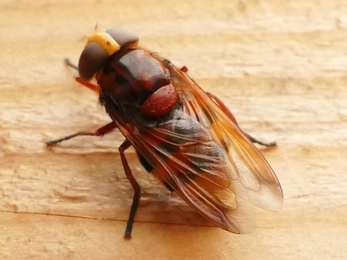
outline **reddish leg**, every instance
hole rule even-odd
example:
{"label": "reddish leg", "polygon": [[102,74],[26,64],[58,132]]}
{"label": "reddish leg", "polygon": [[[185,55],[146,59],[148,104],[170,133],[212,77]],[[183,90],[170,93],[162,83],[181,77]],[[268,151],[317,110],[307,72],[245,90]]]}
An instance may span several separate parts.
{"label": "reddish leg", "polygon": [[[228,108],[218,97],[213,94],[209,93],[206,94],[216,103],[231,120],[238,126],[238,124],[234,116]],[[276,142],[266,143],[260,141],[253,137],[247,133],[241,130],[244,134],[251,142],[260,144],[261,145],[268,147],[272,147],[277,145]]]}
{"label": "reddish leg", "polygon": [[100,92],[100,88],[99,86],[86,81],[85,81],[78,76],[75,76],[75,80],[84,86],[90,89],[99,94]]}
{"label": "reddish leg", "polygon": [[183,72],[187,72],[188,70],[189,69],[185,66],[183,66],[180,70]]}
{"label": "reddish leg", "polygon": [[[125,150],[131,146],[130,142],[127,140],[125,140],[118,149],[120,154],[123,167],[126,175],[132,186],[134,190],[134,195],[129,216],[125,232],[124,239],[131,239],[131,233],[135,215],[137,211],[140,200],[141,194],[141,189],[139,185],[134,177],[128,164],[127,160],[125,156]],[[98,129],[94,132],[89,132],[83,131],[58,139],[47,142],[47,146],[51,146],[78,136],[100,136],[105,134],[117,128],[116,123],[112,122]],[[77,76],[75,77],[76,81],[88,88],[100,94],[100,87],[84,80]],[[71,63],[69,59],[66,59],[65,61],[67,65],[77,70],[78,70],[77,66]],[[184,67],[182,71],[186,72],[188,70]]]}
{"label": "reddish leg", "polygon": [[124,151],[131,146],[130,142],[126,139],[120,146],[118,150],[119,150],[121,158],[121,159],[125,173],[132,186],[134,190],[134,195],[131,207],[130,214],[128,219],[124,237],[126,239],[131,239],[132,225],[133,227],[134,218],[139,205],[141,194],[141,189],[139,185],[135,179],[129,166],[127,160],[125,156]]}
{"label": "reddish leg", "polygon": [[73,138],[79,136],[101,136],[109,132],[110,132],[116,128],[117,128],[116,124],[113,121],[93,132],[83,131],[78,132],[74,134],[66,136],[65,137],[54,140],[47,142],[46,143],[47,146],[52,146],[63,141],[65,141]]}
{"label": "reddish leg", "polygon": [[[100,93],[100,86],[93,84],[89,82],[85,81],[78,76],[75,76],[75,80],[84,86],[92,90],[97,93]],[[73,68],[78,71],[78,67],[72,63],[71,62],[69,59],[65,59],[65,63],[69,66]]]}

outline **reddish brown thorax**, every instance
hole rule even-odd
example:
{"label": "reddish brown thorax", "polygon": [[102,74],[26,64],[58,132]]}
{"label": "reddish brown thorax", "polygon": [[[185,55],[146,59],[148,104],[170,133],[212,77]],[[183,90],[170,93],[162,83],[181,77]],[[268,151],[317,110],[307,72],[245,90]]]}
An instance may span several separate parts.
{"label": "reddish brown thorax", "polygon": [[140,112],[147,116],[156,117],[164,115],[169,112],[175,105],[178,99],[178,96],[175,88],[171,83],[169,72],[164,63],[160,61],[149,52],[142,49],[129,49],[125,51],[119,51],[112,56],[101,70],[97,72],[96,77],[98,83],[101,87],[101,91],[109,93],[120,105],[126,104],[129,108],[129,102],[133,104],[134,109],[139,109]]}

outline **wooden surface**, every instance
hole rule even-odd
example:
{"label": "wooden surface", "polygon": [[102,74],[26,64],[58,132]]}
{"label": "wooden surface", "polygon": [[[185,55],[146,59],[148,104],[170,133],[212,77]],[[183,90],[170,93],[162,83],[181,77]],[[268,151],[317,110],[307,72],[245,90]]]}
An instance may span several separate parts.
{"label": "wooden surface", "polygon": [[[106,1],[17,1],[5,0],[0,3],[0,246],[0,259],[277,259],[347,259],[347,225],[347,5],[346,1],[285,0],[265,1],[184,1]],[[132,241],[123,241],[123,234],[132,196],[132,190],[121,168],[117,148],[123,137],[116,132],[101,138],[83,138],[72,140],[50,150],[45,149],[45,141],[81,130],[93,130],[109,121],[93,93],[74,82],[72,70],[63,65],[63,58],[69,57],[76,62],[83,47],[83,37],[91,33],[97,23],[100,28],[127,27],[137,32],[140,37],[142,45],[158,52],[179,66],[186,65],[191,76],[206,90],[218,95],[234,113],[243,129],[262,140],[278,142],[278,148],[262,151],[280,179],[285,195],[283,211],[275,213],[257,210],[258,230],[252,235],[235,235],[210,226],[176,197],[158,185],[138,164],[132,150],[127,154],[133,170],[143,188],[143,197],[137,216]]]}

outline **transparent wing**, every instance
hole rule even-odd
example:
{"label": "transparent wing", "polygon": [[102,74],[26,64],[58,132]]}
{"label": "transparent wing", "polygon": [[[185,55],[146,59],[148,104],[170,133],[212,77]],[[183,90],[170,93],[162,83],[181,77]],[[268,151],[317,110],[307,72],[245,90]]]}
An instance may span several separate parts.
{"label": "transparent wing", "polygon": [[[237,176],[239,180],[247,192],[249,201],[259,207],[269,210],[278,210],[282,207],[283,199],[283,192],[279,182],[274,172],[262,155],[241,131],[220,108],[215,102],[211,100],[205,92],[194,82],[183,73],[172,68],[172,75],[178,75],[173,77],[173,81],[179,87],[182,92],[182,97],[189,97],[185,102],[185,106],[188,114],[194,113],[199,121],[211,132],[215,134],[215,140],[220,146],[224,148],[233,167],[233,171]],[[188,83],[191,87],[183,86]]]}
{"label": "transparent wing", "polygon": [[157,176],[169,185],[194,209],[217,226],[235,233],[246,233],[253,232],[255,228],[255,219],[251,203],[266,209],[275,210],[281,207],[283,194],[280,185],[274,173],[264,158],[248,139],[244,136],[242,132],[206,94],[190,78],[173,66],[170,69],[172,82],[179,94],[181,106],[173,112],[168,120],[164,120],[154,128],[137,126],[136,130],[130,131],[120,129],[132,143],[136,149],[153,167]]}

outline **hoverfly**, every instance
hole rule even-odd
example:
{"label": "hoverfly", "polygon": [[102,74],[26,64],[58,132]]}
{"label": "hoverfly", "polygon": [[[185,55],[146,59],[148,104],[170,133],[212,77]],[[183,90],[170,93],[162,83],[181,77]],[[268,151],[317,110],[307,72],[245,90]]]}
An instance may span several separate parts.
{"label": "hoverfly", "polygon": [[[179,69],[170,62],[154,53],[139,46],[139,38],[131,30],[117,28],[104,31],[97,31],[87,38],[87,43],[80,57],[78,67],[68,62],[68,64],[78,70],[77,81],[98,93],[100,102],[113,121],[93,132],[80,132],[46,143],[50,146],[81,135],[100,136],[118,128],[126,139],[118,148],[125,173],[135,191],[124,238],[130,238],[135,215],[139,204],[141,193],[140,186],[134,178],[124,153],[130,146],[134,147],[141,163],[147,171],[153,173],[170,191],[174,191],[180,196],[196,211],[216,226],[234,233],[249,233],[255,230],[255,220],[251,204],[270,210],[280,210],[283,199],[283,194],[279,181],[268,163],[252,143],[273,147],[275,143],[266,144],[257,140],[240,129],[233,115],[219,98],[202,90],[187,74],[186,67]],[[97,84],[89,82],[94,78]]]}

